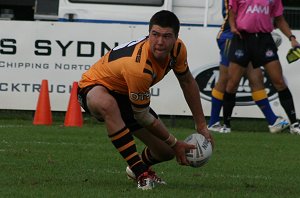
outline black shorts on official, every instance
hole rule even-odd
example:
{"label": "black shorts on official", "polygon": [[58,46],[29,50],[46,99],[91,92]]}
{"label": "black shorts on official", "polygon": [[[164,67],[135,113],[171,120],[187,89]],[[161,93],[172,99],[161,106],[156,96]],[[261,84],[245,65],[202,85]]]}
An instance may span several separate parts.
{"label": "black shorts on official", "polygon": [[270,62],[278,59],[277,48],[275,43],[270,33],[251,33],[241,32],[242,36],[242,40],[238,35],[234,35],[232,40],[229,52],[229,58],[230,62],[236,63],[244,67],[247,67],[250,61],[253,65],[253,68],[257,68],[265,65]]}
{"label": "black shorts on official", "polygon": [[[134,118],[134,116],[130,101],[128,95],[119,94],[119,93],[107,89],[110,94],[114,97],[119,107],[121,114],[122,118],[126,125],[130,130],[132,132],[133,132],[139,129],[143,128]],[[87,93],[94,87],[97,86],[101,86],[105,87],[102,85],[93,85],[83,88],[79,88],[78,86],[78,100],[82,108],[88,113],[90,113],[90,112],[87,106],[86,97]],[[157,114],[155,113],[153,109],[150,108],[150,113],[156,118],[158,118]],[[98,121],[102,121],[104,120],[100,120]]]}

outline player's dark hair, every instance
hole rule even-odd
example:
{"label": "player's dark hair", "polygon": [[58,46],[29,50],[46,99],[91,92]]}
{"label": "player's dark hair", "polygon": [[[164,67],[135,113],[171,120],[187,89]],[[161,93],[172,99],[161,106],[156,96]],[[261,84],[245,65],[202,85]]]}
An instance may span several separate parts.
{"label": "player's dark hair", "polygon": [[172,28],[176,36],[178,36],[179,31],[180,27],[180,23],[178,18],[177,17],[173,12],[166,10],[162,10],[154,14],[150,20],[149,27],[149,33],[153,26],[153,25],[157,25],[164,28],[168,27]]}

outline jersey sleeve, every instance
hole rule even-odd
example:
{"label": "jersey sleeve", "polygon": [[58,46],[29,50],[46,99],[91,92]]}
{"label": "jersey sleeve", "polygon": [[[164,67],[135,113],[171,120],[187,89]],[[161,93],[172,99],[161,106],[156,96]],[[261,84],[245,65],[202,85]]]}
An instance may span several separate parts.
{"label": "jersey sleeve", "polygon": [[187,54],[187,50],[186,47],[182,41],[180,40],[176,45],[174,48],[173,55],[176,59],[176,63],[174,68],[173,69],[173,70],[176,75],[180,75],[185,74],[188,70]]}
{"label": "jersey sleeve", "polygon": [[283,15],[283,8],[282,1],[280,0],[279,1],[275,1],[272,6],[273,6],[272,10],[270,15],[272,16],[270,17],[277,17]]}

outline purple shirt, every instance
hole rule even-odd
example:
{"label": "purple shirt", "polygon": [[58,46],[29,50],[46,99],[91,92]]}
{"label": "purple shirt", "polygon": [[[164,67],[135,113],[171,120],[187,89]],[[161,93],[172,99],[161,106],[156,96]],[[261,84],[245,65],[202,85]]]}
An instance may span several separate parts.
{"label": "purple shirt", "polygon": [[274,28],[273,23],[273,18],[279,16],[283,15],[283,8],[281,0],[229,0],[229,9],[232,9],[236,16],[236,28],[240,31],[245,31],[250,33],[267,32],[272,32]]}

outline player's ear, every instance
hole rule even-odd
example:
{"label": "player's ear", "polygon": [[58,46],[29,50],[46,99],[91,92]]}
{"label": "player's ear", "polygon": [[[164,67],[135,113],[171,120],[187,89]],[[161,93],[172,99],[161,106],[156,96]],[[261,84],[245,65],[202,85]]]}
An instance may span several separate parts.
{"label": "player's ear", "polygon": [[179,35],[175,33],[175,37],[177,40]]}

